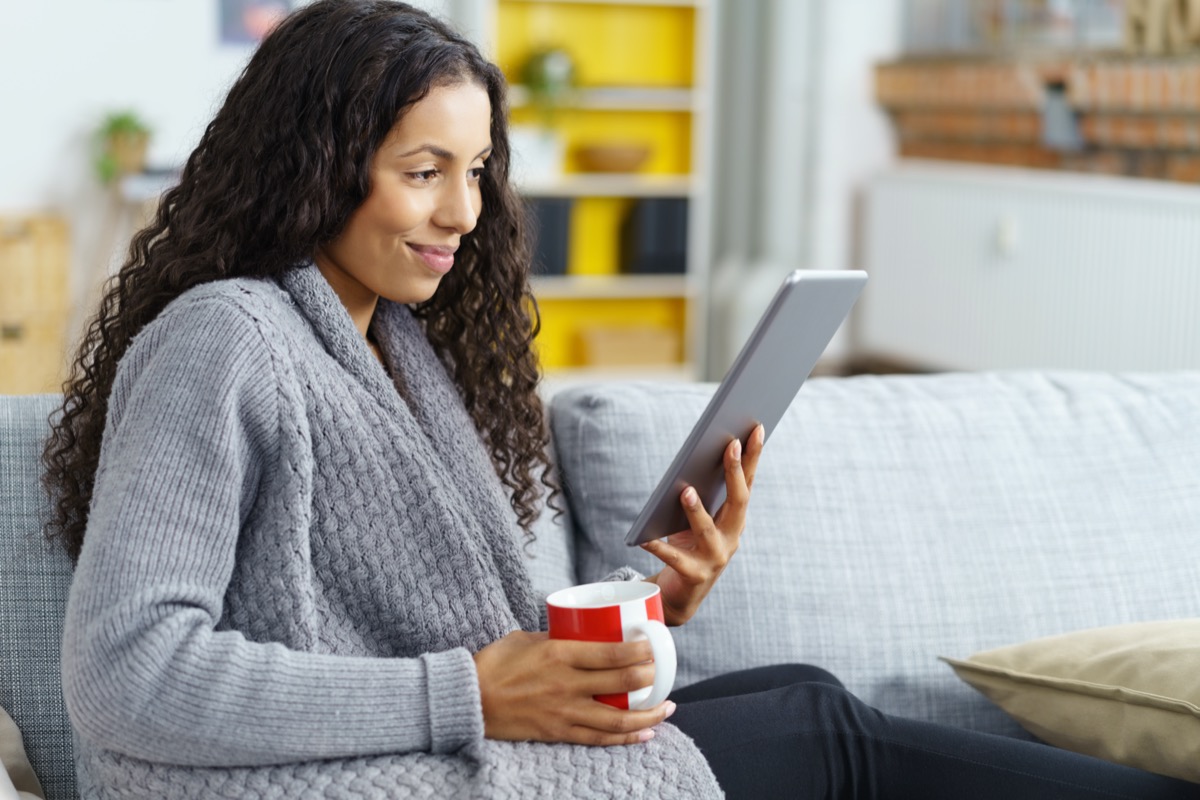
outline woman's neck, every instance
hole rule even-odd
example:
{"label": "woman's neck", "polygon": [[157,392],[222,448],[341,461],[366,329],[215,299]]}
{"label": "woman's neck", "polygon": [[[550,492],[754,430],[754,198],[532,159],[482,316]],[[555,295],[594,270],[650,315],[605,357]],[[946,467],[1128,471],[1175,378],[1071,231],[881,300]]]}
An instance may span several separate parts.
{"label": "woman's neck", "polygon": [[[319,271],[334,291],[349,314],[357,330],[369,344],[368,331],[379,300],[379,295],[371,291],[334,264],[321,253],[318,253],[314,260]],[[373,347],[374,352],[379,348]]]}

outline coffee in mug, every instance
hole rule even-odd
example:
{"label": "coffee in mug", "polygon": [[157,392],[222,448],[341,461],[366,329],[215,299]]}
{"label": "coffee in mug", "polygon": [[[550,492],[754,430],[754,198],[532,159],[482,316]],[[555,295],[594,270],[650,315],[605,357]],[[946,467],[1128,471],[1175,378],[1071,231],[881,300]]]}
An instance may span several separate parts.
{"label": "coffee in mug", "polygon": [[596,696],[597,700],[621,709],[642,710],[653,708],[665,700],[673,686],[676,672],[676,653],[672,637],[665,624],[660,590],[657,585],[641,581],[613,581],[579,585],[555,592],[547,598],[550,638],[603,642],[615,642],[648,639],[651,645],[655,666],[654,685],[631,692]]}

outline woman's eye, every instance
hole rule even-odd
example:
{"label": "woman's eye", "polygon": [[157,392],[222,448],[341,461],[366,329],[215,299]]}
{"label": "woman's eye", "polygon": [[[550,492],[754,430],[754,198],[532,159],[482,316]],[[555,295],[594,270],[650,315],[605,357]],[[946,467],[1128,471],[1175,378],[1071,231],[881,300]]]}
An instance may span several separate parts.
{"label": "woman's eye", "polygon": [[474,167],[468,171],[468,175],[471,180],[476,181],[480,179],[486,170],[486,166]]}
{"label": "woman's eye", "polygon": [[419,182],[429,182],[436,178],[439,170],[433,169],[416,172],[408,173],[408,176]]}

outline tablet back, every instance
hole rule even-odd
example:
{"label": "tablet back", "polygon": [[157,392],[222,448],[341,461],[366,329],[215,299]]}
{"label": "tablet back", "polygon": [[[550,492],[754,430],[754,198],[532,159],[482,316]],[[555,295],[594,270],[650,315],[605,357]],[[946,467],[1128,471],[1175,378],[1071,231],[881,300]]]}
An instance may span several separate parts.
{"label": "tablet back", "polygon": [[867,279],[866,272],[845,270],[828,271],[796,270],[787,276],[692,431],[626,537],[626,544],[635,545],[689,528],[679,498],[686,485],[694,486],[709,514],[715,514],[726,495],[722,459],[726,447],[737,437],[744,446],[757,423],[763,424],[768,438],[858,297]]}

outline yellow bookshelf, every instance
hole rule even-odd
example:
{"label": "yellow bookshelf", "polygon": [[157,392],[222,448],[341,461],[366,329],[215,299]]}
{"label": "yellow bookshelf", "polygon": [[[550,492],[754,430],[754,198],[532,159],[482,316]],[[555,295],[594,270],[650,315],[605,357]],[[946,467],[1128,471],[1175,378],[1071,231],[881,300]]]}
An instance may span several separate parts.
{"label": "yellow bookshelf", "polygon": [[[552,122],[566,149],[561,177],[521,186],[527,197],[573,198],[569,221],[566,276],[542,277],[534,282],[544,325],[537,345],[547,373],[607,373],[624,366],[655,367],[674,374],[691,372],[699,350],[695,336],[700,298],[695,290],[697,259],[689,241],[687,273],[680,275],[623,275],[619,231],[626,215],[639,198],[684,198],[689,200],[689,228],[697,224],[694,200],[704,187],[695,167],[697,130],[706,92],[697,72],[706,2],[658,1],[494,0],[494,57],[510,81],[511,122],[531,126],[542,121],[519,80],[522,66],[531,54],[550,47],[567,51],[575,66],[576,88]],[[650,147],[648,159],[633,173],[590,173],[578,154],[581,147],[609,142],[637,142]]]}
{"label": "yellow bookshelf", "polygon": [[525,56],[541,47],[557,45],[568,47],[577,66],[579,86],[677,87],[693,85],[695,29],[694,4],[615,3],[611,2],[566,3],[549,0],[499,0],[497,16],[496,60],[512,79]]}

